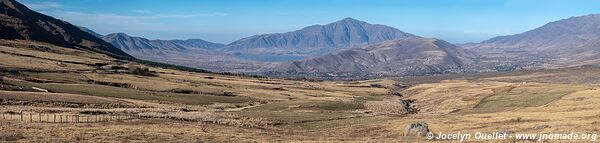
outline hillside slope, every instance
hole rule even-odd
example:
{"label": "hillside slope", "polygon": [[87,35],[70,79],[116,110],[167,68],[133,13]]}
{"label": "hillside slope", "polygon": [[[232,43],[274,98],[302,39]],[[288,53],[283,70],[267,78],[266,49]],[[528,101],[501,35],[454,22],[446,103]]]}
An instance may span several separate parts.
{"label": "hillside slope", "polygon": [[355,75],[416,75],[435,74],[457,72],[463,70],[462,68],[472,63],[471,59],[473,55],[456,46],[442,40],[423,38],[406,38],[408,39],[393,40],[367,46],[360,49],[353,49],[306,60],[294,61],[281,67],[281,70],[289,73],[298,74],[340,73]]}
{"label": "hillside slope", "polygon": [[500,62],[508,62],[516,66],[535,67],[561,67],[582,65],[589,64],[600,64],[600,14],[589,15],[569,18],[549,23],[543,26],[523,33],[512,35],[496,37],[482,42],[462,45],[462,47],[476,51],[485,57],[482,61],[487,63],[496,64]]}
{"label": "hillside slope", "polygon": [[77,27],[65,21],[59,20],[31,10],[25,6],[13,0],[0,0],[0,9],[4,9],[6,13],[0,13],[0,39],[16,40],[19,39],[36,41],[48,43],[55,45],[66,47],[83,49],[110,55],[114,57],[128,58],[132,58],[131,56],[117,48],[93,35],[81,30]]}

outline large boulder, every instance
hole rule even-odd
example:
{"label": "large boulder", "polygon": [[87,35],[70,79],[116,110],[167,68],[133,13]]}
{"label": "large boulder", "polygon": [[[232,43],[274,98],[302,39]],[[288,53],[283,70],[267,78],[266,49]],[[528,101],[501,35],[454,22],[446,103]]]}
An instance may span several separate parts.
{"label": "large boulder", "polygon": [[419,121],[421,122],[414,123],[407,125],[405,129],[405,133],[404,135],[405,137],[411,135],[411,134],[415,134],[418,137],[426,135],[430,131],[427,123],[423,122]]}

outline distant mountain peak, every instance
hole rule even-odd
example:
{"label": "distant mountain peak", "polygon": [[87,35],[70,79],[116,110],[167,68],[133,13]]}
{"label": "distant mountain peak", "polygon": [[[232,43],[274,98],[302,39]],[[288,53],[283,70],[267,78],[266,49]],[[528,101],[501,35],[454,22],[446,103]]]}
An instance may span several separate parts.
{"label": "distant mountain peak", "polygon": [[347,18],[344,18],[338,21],[339,22],[365,22],[360,20],[359,20],[349,17],[345,17]]}
{"label": "distant mountain peak", "polygon": [[342,19],[338,21],[328,24],[326,25],[333,25],[337,24],[348,25],[374,25],[376,24],[371,24],[367,22],[351,18],[352,17],[349,17]]}
{"label": "distant mountain peak", "polygon": [[112,33],[105,35],[107,36],[111,36],[126,37],[134,37],[132,36],[131,36],[125,33],[117,32],[119,33]]}
{"label": "distant mountain peak", "polygon": [[302,29],[290,32],[258,35],[247,37],[231,43],[221,50],[229,52],[251,54],[255,55],[268,54],[306,56],[321,55],[327,53],[338,51],[341,49],[355,48],[370,44],[389,40],[416,37],[416,36],[385,25],[373,24],[357,20],[350,17],[324,25],[315,25],[302,28]]}
{"label": "distant mountain peak", "polygon": [[118,33],[113,33],[111,34],[123,36],[128,36],[128,34],[120,32],[116,32]]}

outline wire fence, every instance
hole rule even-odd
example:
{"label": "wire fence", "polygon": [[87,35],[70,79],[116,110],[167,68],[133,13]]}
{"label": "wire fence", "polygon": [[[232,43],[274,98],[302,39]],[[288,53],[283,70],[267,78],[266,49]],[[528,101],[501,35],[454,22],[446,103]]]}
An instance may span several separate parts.
{"label": "wire fence", "polygon": [[44,113],[26,112],[20,111],[18,112],[6,112],[0,113],[0,119],[33,123],[93,123],[115,121],[121,121],[125,120],[136,119],[140,117],[134,115],[118,114],[100,114],[96,115],[78,114],[71,114],[49,113]]}

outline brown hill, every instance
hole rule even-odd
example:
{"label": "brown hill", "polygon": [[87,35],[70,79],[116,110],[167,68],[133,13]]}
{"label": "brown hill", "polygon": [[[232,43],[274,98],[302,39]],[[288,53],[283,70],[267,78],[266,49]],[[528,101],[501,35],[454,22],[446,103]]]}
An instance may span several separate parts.
{"label": "brown hill", "polygon": [[363,75],[413,75],[436,74],[456,72],[463,70],[463,67],[468,66],[472,63],[471,59],[473,55],[447,42],[441,40],[424,38],[408,38],[406,39],[392,40],[368,46],[358,49],[353,49],[306,60],[296,61],[281,66],[282,71],[292,74],[350,74],[350,76]]}

